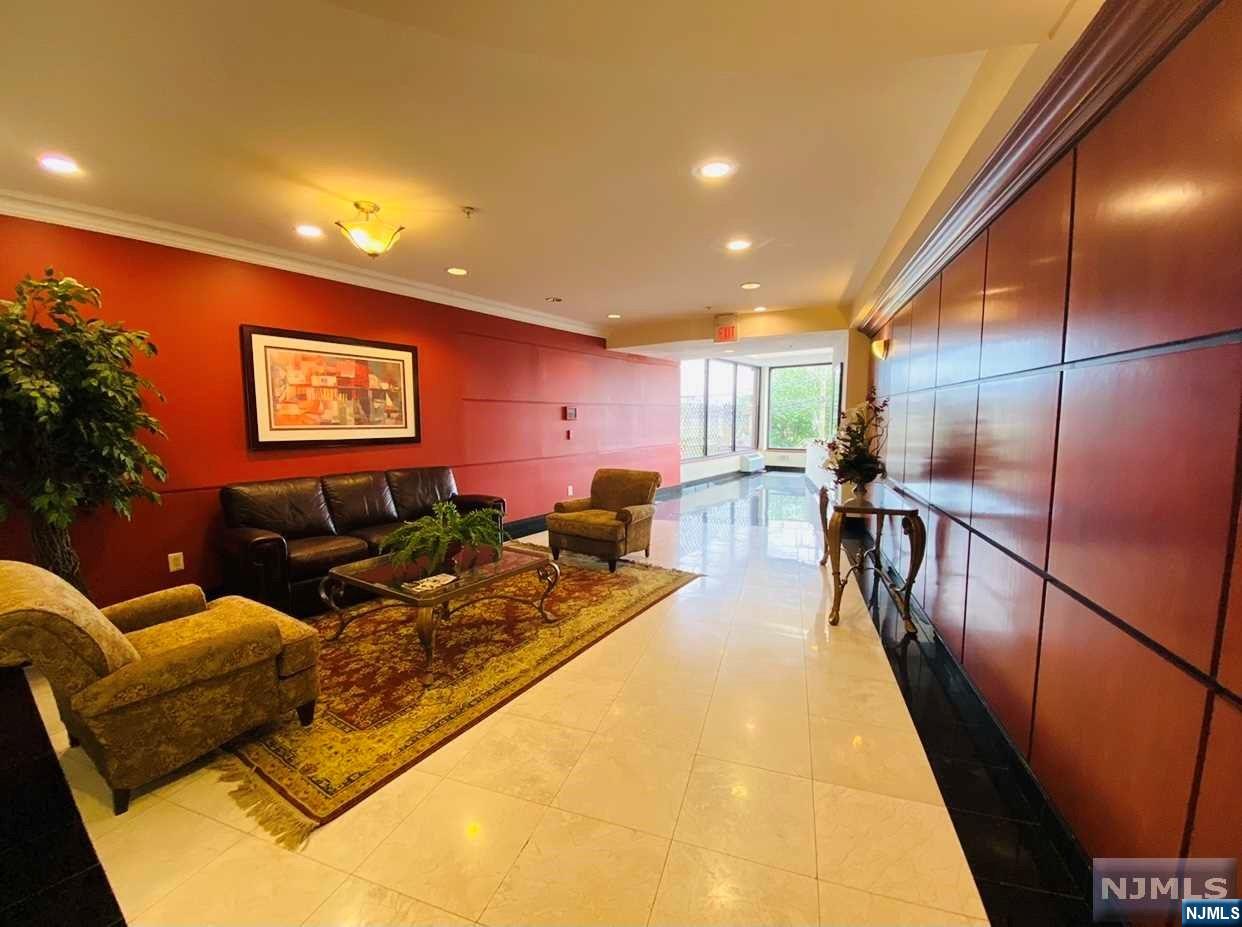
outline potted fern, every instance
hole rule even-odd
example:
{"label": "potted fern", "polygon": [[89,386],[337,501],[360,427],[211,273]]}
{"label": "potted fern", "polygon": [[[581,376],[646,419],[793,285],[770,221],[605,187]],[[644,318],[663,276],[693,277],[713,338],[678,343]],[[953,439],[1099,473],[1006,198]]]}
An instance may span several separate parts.
{"label": "potted fern", "polygon": [[452,502],[438,502],[433,505],[431,514],[403,524],[392,532],[382,543],[381,549],[390,555],[391,561],[396,566],[411,566],[420,576],[441,572],[457,572],[499,558],[503,542],[500,511],[489,507],[462,514]]}

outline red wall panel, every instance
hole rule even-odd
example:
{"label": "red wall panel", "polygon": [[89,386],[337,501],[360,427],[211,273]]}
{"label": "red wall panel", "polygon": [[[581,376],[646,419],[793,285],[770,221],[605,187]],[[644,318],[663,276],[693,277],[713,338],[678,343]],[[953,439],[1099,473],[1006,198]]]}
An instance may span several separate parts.
{"label": "red wall panel", "polygon": [[887,411],[888,427],[883,454],[889,479],[903,481],[905,473],[905,455],[907,400],[905,395],[891,397]]}
{"label": "red wall panel", "polygon": [[895,315],[891,324],[891,338],[889,355],[885,362],[888,368],[887,383],[890,395],[903,393],[908,389],[911,348],[911,327],[912,303],[906,306]]}
{"label": "red wall panel", "polygon": [[1238,513],[1232,562],[1230,587],[1219,667],[1217,677],[1222,684],[1242,697],[1242,507]]}
{"label": "red wall panel", "polygon": [[[463,492],[494,491],[507,495],[512,518],[547,512],[571,482],[585,488],[596,465],[633,465],[661,471],[666,485],[679,482],[678,417],[679,371],[675,364],[607,352],[601,340],[371,290],[186,251],[0,216],[0,285],[7,287],[48,265],[103,289],[105,316],[150,331],[161,352],[139,366],[168,398],[152,407],[169,437],[150,442],[170,470],[162,507],[138,504],[132,524],[106,514],[83,520],[74,531],[94,597],[102,603],[181,582],[217,583],[220,575],[209,540],[217,515],[216,489],[227,482],[389,467],[451,464]],[[239,325],[255,324],[417,345],[423,439],[419,444],[255,452],[246,447]],[[29,552],[19,519],[0,527],[0,557]],[[580,407],[572,441],[565,438],[560,405]],[[186,572],[169,575],[165,555],[173,550],[186,553]]]}
{"label": "red wall panel", "polygon": [[932,445],[932,434],[935,404],[935,394],[929,391],[909,395],[907,402],[906,443],[904,474],[905,485],[909,490],[924,499],[928,498]]}
{"label": "red wall panel", "polygon": [[1176,667],[1052,585],[1047,588],[1031,754],[1035,772],[1091,856],[1175,857],[1179,855],[1207,696],[1204,688]]}
{"label": "red wall panel", "polygon": [[927,524],[927,544],[922,605],[948,648],[958,659],[962,659],[966,598],[967,571],[971,545],[970,532],[963,526],[931,508]]}
{"label": "red wall panel", "polygon": [[1059,363],[1062,359],[1067,284],[1073,168],[1073,155],[1066,155],[996,220],[989,229],[987,264],[987,289],[982,331],[981,376],[990,376]]}
{"label": "red wall panel", "polygon": [[1019,378],[984,382],[979,385],[978,420],[974,456],[974,474],[971,513],[971,526],[1024,559],[1041,567],[1045,564],[1056,437],[1060,373],[1047,373]]}
{"label": "red wall panel", "polygon": [[1028,755],[1042,606],[1043,578],[991,544],[972,538],[966,601],[964,667],[1020,750]]}
{"label": "red wall panel", "polygon": [[1236,475],[1242,347],[1235,344],[1070,370],[1065,372],[1048,570],[1060,580],[1208,672],[1215,637],[1228,534],[1233,517],[1229,504]]}
{"label": "red wall panel", "polygon": [[908,390],[919,390],[934,386],[936,381],[937,353],[941,290],[941,278],[939,274],[921,290],[911,301],[910,351],[908,369]]}
{"label": "red wall panel", "polygon": [[1242,791],[1238,787],[1237,777],[1242,750],[1242,709],[1217,696],[1214,701],[1204,768],[1196,808],[1190,846],[1190,856],[1242,858]]}
{"label": "red wall panel", "polygon": [[988,235],[986,231],[980,235],[946,266],[941,276],[942,284],[937,359],[937,385],[957,383],[978,378],[988,244]]}
{"label": "red wall panel", "polygon": [[936,393],[930,474],[930,502],[950,514],[965,521],[970,517],[972,484],[974,465],[978,388],[975,384],[938,389]]}
{"label": "red wall panel", "polygon": [[1242,98],[1242,69],[1238,65],[1242,39],[1242,3],[1221,3],[1079,145],[1066,357],[1076,359],[1242,327],[1242,260],[1242,170],[1242,126],[1237,101]]}

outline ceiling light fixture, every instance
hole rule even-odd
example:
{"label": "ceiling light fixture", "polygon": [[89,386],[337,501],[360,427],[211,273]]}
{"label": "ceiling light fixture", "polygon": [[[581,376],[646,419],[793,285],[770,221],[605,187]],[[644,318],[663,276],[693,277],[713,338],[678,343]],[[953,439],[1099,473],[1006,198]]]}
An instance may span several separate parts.
{"label": "ceiling light fixture", "polygon": [[376,216],[380,209],[377,204],[367,201],[356,201],[354,205],[358,212],[354,219],[343,221],[337,221],[335,224],[352,244],[365,254],[373,258],[385,253],[395,245],[404,227],[378,219]]}
{"label": "ceiling light fixture", "polygon": [[699,165],[694,172],[699,178],[710,180],[719,180],[730,176],[736,171],[737,166],[730,162],[722,160],[712,160]]}
{"label": "ceiling light fixture", "polygon": [[300,224],[295,227],[295,233],[304,238],[313,239],[317,239],[323,237],[323,230],[318,226],[311,224]]}
{"label": "ceiling light fixture", "polygon": [[61,175],[76,175],[82,173],[81,169],[74,159],[65,155],[56,153],[45,153],[38,158],[39,165],[48,172]]}
{"label": "ceiling light fixture", "polygon": [[446,272],[451,275],[462,277],[466,276],[468,273],[467,269],[459,267],[447,267]]}
{"label": "ceiling light fixture", "polygon": [[873,356],[882,361],[887,358],[889,351],[891,338],[875,339],[871,343],[871,349]]}
{"label": "ceiling light fixture", "polygon": [[753,245],[750,240],[742,238],[734,239],[727,242],[726,247],[730,252],[740,252],[748,250]]}
{"label": "ceiling light fixture", "polygon": [[742,289],[747,290],[754,290],[760,288],[761,284],[760,283],[751,281],[752,282],[745,282],[740,285]]}
{"label": "ceiling light fixture", "polygon": [[753,308],[754,312],[758,313],[767,312],[767,307],[765,306],[757,306]]}
{"label": "ceiling light fixture", "polygon": [[563,298],[558,296],[549,296],[545,297],[545,301],[551,303],[559,303],[563,302]]}
{"label": "ceiling light fixture", "polygon": [[617,313],[610,313],[607,315],[607,319],[618,320],[622,318],[621,314]]}

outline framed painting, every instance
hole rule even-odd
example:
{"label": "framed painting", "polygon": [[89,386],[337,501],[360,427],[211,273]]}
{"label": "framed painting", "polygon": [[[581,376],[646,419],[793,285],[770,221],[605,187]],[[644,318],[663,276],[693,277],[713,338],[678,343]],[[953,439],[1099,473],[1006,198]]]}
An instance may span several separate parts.
{"label": "framed painting", "polygon": [[416,347],[255,326],[241,326],[241,336],[249,445],[253,450],[333,445],[414,442],[421,441]]}

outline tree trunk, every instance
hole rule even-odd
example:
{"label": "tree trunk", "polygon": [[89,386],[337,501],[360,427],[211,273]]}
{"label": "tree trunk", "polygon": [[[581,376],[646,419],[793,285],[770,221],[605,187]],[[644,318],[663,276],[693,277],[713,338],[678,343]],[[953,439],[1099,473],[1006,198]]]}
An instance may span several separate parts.
{"label": "tree trunk", "polygon": [[81,575],[81,564],[73,545],[68,529],[51,525],[39,515],[31,513],[30,522],[30,530],[37,564],[63,578],[85,594],[87,590]]}

